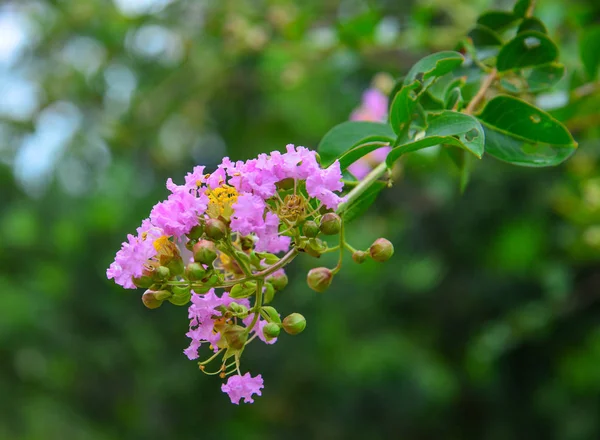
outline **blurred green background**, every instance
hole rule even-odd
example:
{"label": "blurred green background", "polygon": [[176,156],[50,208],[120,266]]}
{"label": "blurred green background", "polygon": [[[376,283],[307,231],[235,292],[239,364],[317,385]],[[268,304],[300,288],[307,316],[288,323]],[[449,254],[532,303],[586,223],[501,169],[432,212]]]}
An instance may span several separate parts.
{"label": "blurred green background", "polygon": [[[274,304],[282,313],[301,312],[308,320],[307,330],[298,337],[282,336],[276,345],[255,344],[245,354],[245,369],[264,375],[265,389],[253,405],[231,406],[217,379],[204,376],[181,352],[187,345],[187,310],[171,306],[149,311],[140,301],[141,291],[125,291],[105,279],[105,271],[124,239],[165,195],[164,181],[171,175],[177,183],[196,163],[214,167],[224,154],[242,160],[292,143],[314,148],[327,129],[347,119],[366,88],[389,75],[397,78],[422,56],[436,50],[453,48],[483,11],[492,6],[509,9],[512,2],[452,0],[375,1],[357,0],[113,0],[19,0],[0,4],[0,439],[308,439],[600,439],[600,135],[600,96],[590,92],[561,116],[581,145],[572,160],[554,169],[519,169],[487,157],[478,164],[464,196],[458,192],[458,171],[438,152],[409,155],[392,189],[385,191],[369,214],[349,225],[349,239],[362,248],[381,235],[393,241],[397,252],[390,263],[348,264],[329,291],[318,295],[304,284],[305,272],[319,263],[303,255],[287,270],[292,282]],[[540,105],[560,107],[583,82],[577,46],[582,30],[600,20],[598,2],[545,0],[535,10],[559,44],[570,73]]]}

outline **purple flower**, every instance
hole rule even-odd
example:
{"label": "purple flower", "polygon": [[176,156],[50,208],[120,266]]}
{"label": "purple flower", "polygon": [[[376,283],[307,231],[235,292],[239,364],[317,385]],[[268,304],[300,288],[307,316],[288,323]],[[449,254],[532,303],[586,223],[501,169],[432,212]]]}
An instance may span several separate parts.
{"label": "purple flower", "polygon": [[248,235],[251,233],[256,233],[264,229],[264,212],[266,205],[263,199],[258,196],[247,193],[238,196],[236,203],[232,205],[234,212],[231,218],[231,229],[244,235]]}
{"label": "purple flower", "polygon": [[261,376],[251,377],[250,373],[247,373],[243,376],[240,375],[230,376],[226,384],[223,384],[221,388],[223,392],[228,394],[232,403],[239,405],[240,400],[243,398],[245,403],[253,403],[252,395],[255,394],[259,396],[262,395],[260,390],[263,388],[263,380]]}
{"label": "purple flower", "polygon": [[128,233],[127,242],[123,243],[121,248],[117,253],[114,261],[107,270],[107,279],[114,279],[116,283],[128,289],[135,289],[136,287],[131,279],[142,276],[144,269],[149,260],[158,253],[154,246],[154,241],[165,234],[162,230],[151,224],[149,220],[145,219],[137,230],[138,235],[134,236]]}
{"label": "purple flower", "polygon": [[279,236],[279,219],[275,213],[267,212],[264,223],[264,227],[261,230],[255,231],[258,238],[255,249],[259,252],[279,253],[288,250],[291,242],[291,238],[287,236]]}
{"label": "purple flower", "polygon": [[166,201],[157,203],[153,208],[150,214],[150,218],[153,224],[163,229],[168,235],[172,235],[178,238],[187,233],[198,224],[198,217],[205,212],[208,204],[208,198],[205,194],[201,194],[197,197],[188,191],[185,187],[173,185],[170,178],[168,184],[173,192]]}
{"label": "purple flower", "polygon": [[336,209],[343,199],[334,193],[333,191],[339,191],[343,189],[342,176],[340,169],[340,165],[338,161],[335,161],[331,166],[326,169],[319,170],[318,172],[310,175],[306,181],[306,189],[309,195],[310,196],[319,199],[328,209]]}
{"label": "purple flower", "polygon": [[362,121],[385,122],[387,117],[388,103],[388,97],[376,88],[370,88],[363,93],[361,106],[352,112],[350,119],[356,121]]}
{"label": "purple flower", "polygon": [[359,180],[361,180],[377,165],[382,162],[386,159],[387,155],[391,149],[391,147],[382,147],[371,152],[361,158],[355,162],[348,166],[348,171]]}

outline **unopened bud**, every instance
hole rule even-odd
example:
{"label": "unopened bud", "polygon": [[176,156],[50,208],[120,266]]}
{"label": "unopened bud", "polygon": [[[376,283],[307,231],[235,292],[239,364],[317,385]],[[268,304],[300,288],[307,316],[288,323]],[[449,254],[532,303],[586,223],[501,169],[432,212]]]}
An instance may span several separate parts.
{"label": "unopened bud", "polygon": [[177,306],[183,306],[189,303],[191,296],[191,291],[190,286],[173,286],[172,291],[173,295],[168,299],[171,303]]}
{"label": "unopened bud", "polygon": [[267,315],[267,321],[272,322],[278,323],[278,324],[282,322],[277,311],[274,307],[270,306],[265,306],[260,310],[263,312]]}
{"label": "unopened bud", "polygon": [[394,252],[394,248],[391,242],[383,238],[379,238],[373,243],[369,249],[369,252],[372,259],[378,262],[384,262],[390,259]]}
{"label": "unopened bud", "polygon": [[275,289],[273,285],[269,282],[268,281],[265,285],[263,295],[263,303],[266,304],[271,303],[275,295]]}
{"label": "unopened bud", "polygon": [[179,275],[183,274],[185,267],[183,261],[180,256],[172,260],[168,263],[167,267],[169,268],[171,275]]}
{"label": "unopened bud", "polygon": [[155,295],[156,291],[146,290],[142,296],[142,301],[145,306],[150,309],[155,309],[161,306],[163,302],[163,300],[158,300]]}
{"label": "unopened bud", "polygon": [[154,295],[157,300],[163,301],[171,297],[173,293],[167,290],[157,290],[159,291],[154,291]]}
{"label": "unopened bud", "polygon": [[217,241],[223,239],[227,233],[227,227],[224,222],[218,219],[209,219],[206,221],[205,230],[206,236],[213,240]]}
{"label": "unopened bud", "polygon": [[193,248],[198,241],[197,239],[189,239],[185,244],[186,249],[187,249],[192,252],[193,250]]}
{"label": "unopened bud", "polygon": [[248,282],[242,284],[242,283],[234,285],[231,290],[229,296],[236,299],[241,298],[246,298],[252,295],[256,290],[256,283],[252,282]]}
{"label": "unopened bud", "polygon": [[203,225],[199,224],[195,226],[194,226],[187,235],[190,239],[196,239],[196,240],[200,238],[204,232],[204,228]]}
{"label": "unopened bud", "polygon": [[141,288],[149,288],[153,283],[153,281],[151,277],[143,275],[139,278],[133,278],[133,282],[136,287]]}
{"label": "unopened bud", "polygon": [[352,254],[352,258],[356,263],[361,264],[365,261],[368,255],[366,252],[362,251],[358,250],[360,251],[356,251]]}
{"label": "unopened bud", "polygon": [[170,278],[170,270],[168,267],[164,266],[159,266],[155,269],[154,274],[154,279],[157,280],[164,280]]}
{"label": "unopened bud", "polygon": [[300,333],[305,329],[306,325],[306,320],[301,314],[297,313],[292,313],[284,319],[282,324],[284,329],[288,334],[292,335],[296,335]]}
{"label": "unopened bud", "polygon": [[230,348],[237,350],[241,350],[244,346],[248,338],[248,334],[243,326],[236,325],[232,325],[224,332],[224,336],[227,343]]}
{"label": "unopened bud", "polygon": [[323,292],[329,287],[331,283],[333,278],[333,274],[331,270],[324,267],[320,267],[309,270],[307,277],[307,283],[310,288],[318,292]]}
{"label": "unopened bud", "polygon": [[195,262],[188,264],[185,270],[185,275],[188,280],[192,281],[196,281],[200,280],[205,277],[206,271],[200,263]]}
{"label": "unopened bud", "polygon": [[286,274],[282,270],[274,273],[269,279],[269,281],[277,291],[281,291],[282,290],[287,286],[288,282],[288,278]]}
{"label": "unopened bud", "polygon": [[263,334],[267,340],[273,339],[278,337],[280,333],[281,328],[279,324],[273,323],[267,323],[263,328]]}
{"label": "unopened bud", "polygon": [[320,229],[323,234],[328,235],[335,235],[339,233],[341,229],[341,218],[337,214],[333,213],[326,213],[321,219],[320,225]]}
{"label": "unopened bud", "polygon": [[215,244],[213,242],[206,240],[200,240],[193,248],[194,257],[194,261],[208,265],[211,265],[217,256],[217,252]]}
{"label": "unopened bud", "polygon": [[318,225],[313,221],[308,221],[304,223],[303,228],[303,234],[307,237],[312,238],[316,237],[319,233],[320,231]]}

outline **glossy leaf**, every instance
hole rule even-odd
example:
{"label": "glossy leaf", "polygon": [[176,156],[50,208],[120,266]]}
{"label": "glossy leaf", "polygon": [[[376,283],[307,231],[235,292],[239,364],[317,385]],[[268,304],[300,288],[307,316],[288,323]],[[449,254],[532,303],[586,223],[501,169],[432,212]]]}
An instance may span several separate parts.
{"label": "glossy leaf", "polygon": [[580,56],[586,72],[590,79],[595,80],[597,76],[600,65],[600,25],[596,25],[585,30],[581,38],[580,45]]}
{"label": "glossy leaf", "polygon": [[519,17],[525,17],[532,6],[534,1],[535,0],[518,0],[515,5],[513,9],[514,16],[515,15]]}
{"label": "glossy leaf", "polygon": [[558,56],[558,50],[556,46],[545,34],[535,31],[528,31],[520,34],[504,45],[500,51],[497,58],[497,69],[502,72],[508,70],[547,64],[556,60]]}
{"label": "glossy leaf", "polygon": [[490,47],[499,46],[503,44],[502,40],[496,32],[489,28],[483,25],[478,25],[468,33],[468,37],[470,37],[475,47]]}
{"label": "glossy leaf", "polygon": [[371,152],[383,147],[391,145],[387,142],[386,143],[380,142],[370,142],[355,147],[347,151],[341,155],[338,159],[340,163],[340,167],[342,171],[346,170],[348,167],[350,165]]}
{"label": "glossy leaf", "polygon": [[405,129],[407,123],[409,123],[416,103],[416,97],[413,90],[419,86],[419,82],[415,80],[412,84],[403,86],[395,96],[390,107],[390,123],[395,133],[398,135]]}
{"label": "glossy leaf", "polygon": [[396,136],[393,130],[388,124],[382,123],[362,121],[346,121],[332,128],[322,139],[318,147],[318,151],[323,166],[328,166],[347,151],[361,145],[377,142],[383,145],[393,142]]}
{"label": "glossy leaf", "polygon": [[419,60],[409,71],[404,81],[405,85],[411,84],[416,80],[422,81],[424,86],[430,85],[432,79],[443,76],[458,67],[463,63],[464,59],[460,53],[452,51],[444,51],[442,52],[434,53]]}
{"label": "glossy leaf", "polygon": [[547,34],[547,30],[544,24],[538,19],[534,17],[528,17],[523,20],[519,26],[517,33],[519,34],[528,31],[535,31]]}
{"label": "glossy leaf", "polygon": [[559,63],[552,63],[545,65],[532,67],[532,68],[523,69],[523,71],[515,72],[511,75],[507,75],[502,78],[500,83],[504,89],[512,93],[534,92],[538,92],[550,89],[562,79],[565,73],[565,66]]}
{"label": "glossy leaf", "polygon": [[495,31],[502,30],[514,23],[519,17],[511,12],[501,11],[492,11],[485,13],[478,18],[477,24],[485,26],[490,29]]}
{"label": "glossy leaf", "polygon": [[566,128],[562,124],[547,113],[519,99],[508,96],[497,96],[488,102],[485,108],[478,116],[485,129],[486,137],[486,152],[497,158],[517,165],[538,167],[555,165],[563,161],[571,155],[577,145]]}
{"label": "glossy leaf", "polygon": [[346,224],[359,217],[367,211],[369,207],[373,204],[381,190],[387,186],[385,182],[379,181],[375,181],[362,195],[345,207],[343,204],[338,212],[343,218]]}

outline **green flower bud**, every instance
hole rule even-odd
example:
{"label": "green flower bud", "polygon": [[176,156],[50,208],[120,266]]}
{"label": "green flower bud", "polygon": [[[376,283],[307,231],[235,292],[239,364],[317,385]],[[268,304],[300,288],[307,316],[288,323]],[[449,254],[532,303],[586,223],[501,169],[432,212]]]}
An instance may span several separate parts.
{"label": "green flower bud", "polygon": [[217,241],[222,239],[226,236],[227,232],[227,227],[224,222],[218,219],[209,219],[206,221],[205,230],[206,236],[211,239]]}
{"label": "green flower bud", "polygon": [[260,310],[263,312],[267,315],[267,321],[269,322],[273,322],[279,324],[281,323],[281,320],[277,311],[274,307],[270,306],[265,306]]}
{"label": "green flower bud", "polygon": [[333,274],[331,270],[327,268],[323,267],[319,267],[309,270],[307,277],[307,283],[310,288],[318,292],[323,292],[329,287],[331,283],[333,278]]}
{"label": "green flower bud", "polygon": [[204,232],[204,226],[201,224],[197,224],[199,225],[194,226],[187,235],[191,240],[196,239],[196,240],[200,238]]}
{"label": "green flower bud", "polygon": [[233,325],[226,329],[223,335],[229,347],[235,350],[241,350],[244,346],[248,338],[248,334],[244,327],[237,325]]}
{"label": "green flower bud", "polygon": [[287,285],[288,283],[288,278],[286,274],[282,271],[278,271],[270,277],[269,277],[268,281],[272,284],[275,289],[275,290],[280,291],[284,289]]}
{"label": "green flower bud", "polygon": [[190,286],[173,286],[172,289],[173,296],[167,299],[172,303],[177,306],[183,306],[189,303],[191,296],[191,290]]}
{"label": "green flower bud", "polygon": [[177,257],[172,260],[168,263],[167,267],[169,268],[171,275],[180,275],[184,273],[185,266],[181,257]]}
{"label": "green flower bud", "polygon": [[153,278],[156,280],[165,280],[171,277],[170,269],[168,267],[164,266],[159,266],[155,269]]}
{"label": "green flower bud", "polygon": [[358,250],[352,254],[352,258],[356,263],[361,264],[365,261],[368,256],[368,255],[366,252]]}
{"label": "green flower bud", "polygon": [[236,302],[232,302],[229,306],[229,308],[233,313],[237,315],[242,315],[239,317],[244,317],[244,314],[246,317],[248,313],[248,309],[246,306],[239,304]]}
{"label": "green flower bud", "polygon": [[279,324],[273,323],[267,323],[263,328],[263,333],[267,340],[273,339],[278,337],[281,329]]}
{"label": "green flower bud", "polygon": [[217,250],[215,245],[213,242],[206,240],[199,240],[193,248],[194,257],[194,261],[208,265],[211,265],[217,256]]}
{"label": "green flower bud", "polygon": [[292,335],[296,335],[300,333],[305,329],[306,325],[306,320],[301,314],[297,313],[292,313],[284,319],[282,324],[284,329],[288,334]]}
{"label": "green flower bud", "polygon": [[335,235],[340,233],[341,227],[341,218],[337,214],[333,213],[326,213],[321,219],[320,226],[320,230],[323,234],[328,235]]}
{"label": "green flower bud", "polygon": [[305,222],[302,228],[303,228],[303,233],[306,237],[313,238],[317,236],[318,235],[320,231],[318,226],[315,221],[310,220],[310,221]]}
{"label": "green flower bud", "polygon": [[197,281],[203,279],[206,275],[206,271],[200,263],[195,262],[188,264],[185,270],[185,275],[188,280],[193,281]]}
{"label": "green flower bud", "polygon": [[139,278],[133,278],[133,282],[137,288],[149,288],[153,283],[153,281],[151,277],[144,275],[143,275]]}
{"label": "green flower bud", "polygon": [[198,241],[197,239],[189,239],[185,244],[186,249],[187,249],[192,252],[193,252],[193,248]]}
{"label": "green flower bud", "polygon": [[383,238],[379,238],[373,243],[369,249],[369,252],[372,259],[378,262],[384,262],[390,259],[394,252],[394,248],[391,242]]}
{"label": "green flower bud", "polygon": [[142,296],[142,301],[145,306],[150,309],[155,309],[161,306],[163,302],[163,300],[161,300],[157,299],[155,295],[156,291],[146,290]]}
{"label": "green flower bud", "polygon": [[263,295],[263,303],[266,304],[271,303],[275,295],[275,289],[273,285],[269,282],[268,281],[265,285]]}
{"label": "green flower bud", "polygon": [[256,290],[256,282],[246,282],[248,283],[238,284],[234,285],[231,290],[229,296],[236,299],[241,298],[246,298],[252,295]]}
{"label": "green flower bud", "polygon": [[154,295],[157,300],[162,301],[163,301],[169,298],[173,295],[171,291],[165,290],[157,290],[159,291],[154,291]]}

